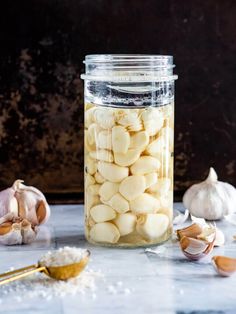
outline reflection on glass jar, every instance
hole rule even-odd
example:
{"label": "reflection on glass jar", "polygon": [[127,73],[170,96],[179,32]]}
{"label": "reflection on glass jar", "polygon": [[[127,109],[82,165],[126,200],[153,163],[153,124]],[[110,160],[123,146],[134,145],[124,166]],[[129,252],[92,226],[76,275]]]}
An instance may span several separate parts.
{"label": "reflection on glass jar", "polygon": [[[118,58],[115,64],[120,64],[125,57],[114,56],[108,65],[112,64],[112,72],[97,69],[95,78],[85,75],[85,167],[85,233],[89,242],[99,244],[113,246],[142,246],[160,243],[168,239],[172,232],[173,194],[173,163],[174,129],[174,97],[173,88],[175,76],[170,75],[160,82],[160,74],[157,70],[147,71],[147,66],[150,66],[148,56],[144,69],[135,74],[129,57],[125,65],[125,73],[114,68],[114,59]],[[149,72],[144,80],[140,79],[141,71]],[[133,56],[136,68],[139,60],[142,56]],[[166,57],[169,67],[173,68],[171,57]],[[157,66],[164,56],[156,56]],[[87,58],[99,58],[99,56],[87,56]],[[124,82],[125,77],[129,80]]]}

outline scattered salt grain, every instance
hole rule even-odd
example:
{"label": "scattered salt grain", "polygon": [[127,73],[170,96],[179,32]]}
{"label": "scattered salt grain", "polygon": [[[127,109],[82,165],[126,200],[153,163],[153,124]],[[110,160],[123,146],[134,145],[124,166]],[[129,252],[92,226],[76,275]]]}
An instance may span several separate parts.
{"label": "scattered salt grain", "polygon": [[[69,295],[79,295],[87,293],[91,293],[92,299],[96,298],[95,292],[96,288],[96,278],[103,278],[101,271],[95,271],[87,267],[78,277],[75,277],[65,281],[55,280],[42,273],[38,273],[24,278],[19,281],[12,282],[7,285],[0,286],[0,295],[5,295],[14,298],[17,294],[16,301],[23,302],[26,300],[40,297],[48,301],[55,297],[65,297]],[[46,267],[51,266],[61,266],[78,262],[87,254],[87,250],[70,247],[65,247],[55,251],[49,252],[41,258],[40,263],[43,263]],[[0,303],[2,302],[0,298]]]}
{"label": "scattered salt grain", "polygon": [[130,289],[126,288],[124,290],[124,294],[126,294],[126,295],[131,293]]}

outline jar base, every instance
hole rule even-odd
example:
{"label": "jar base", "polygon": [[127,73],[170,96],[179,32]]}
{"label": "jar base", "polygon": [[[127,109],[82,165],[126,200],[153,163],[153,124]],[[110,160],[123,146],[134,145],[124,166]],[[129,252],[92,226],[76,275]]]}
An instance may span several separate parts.
{"label": "jar base", "polygon": [[121,237],[120,241],[119,239],[120,243],[118,242],[113,244],[111,243],[100,242],[96,242],[92,240],[86,235],[85,236],[87,241],[91,244],[96,246],[112,248],[128,249],[137,248],[144,248],[151,247],[164,244],[166,242],[171,238],[173,230],[172,228],[169,228],[165,234],[157,240],[152,242],[148,242],[143,239],[142,242],[136,243],[138,242],[130,243],[124,242],[124,241]]}

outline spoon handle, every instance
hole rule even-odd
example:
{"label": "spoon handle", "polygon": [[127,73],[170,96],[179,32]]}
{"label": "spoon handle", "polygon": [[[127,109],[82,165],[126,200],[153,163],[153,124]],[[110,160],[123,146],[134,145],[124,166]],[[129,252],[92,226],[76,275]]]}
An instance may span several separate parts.
{"label": "spoon handle", "polygon": [[32,265],[12,271],[6,273],[0,274],[0,278],[5,278],[1,280],[0,281],[0,285],[1,285],[17,280],[37,272],[45,271],[47,269],[43,266],[33,265]]}

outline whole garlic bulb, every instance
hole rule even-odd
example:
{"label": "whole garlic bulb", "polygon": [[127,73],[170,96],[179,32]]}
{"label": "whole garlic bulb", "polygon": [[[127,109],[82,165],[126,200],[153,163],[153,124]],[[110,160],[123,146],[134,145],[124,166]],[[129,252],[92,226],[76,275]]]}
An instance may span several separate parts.
{"label": "whole garlic bulb", "polygon": [[0,243],[7,245],[19,244],[32,242],[35,238],[37,233],[37,226],[48,221],[50,214],[50,208],[42,192],[34,187],[24,185],[22,180],[16,180],[11,187],[0,192]]}
{"label": "whole garlic bulb", "polygon": [[217,175],[214,169],[210,168],[209,174],[206,180],[200,183],[195,184],[188,189],[185,193],[183,197],[183,204],[189,211],[192,215],[200,218],[204,218],[208,220],[217,220],[222,218],[226,215],[233,213],[236,209],[236,190],[233,186],[228,183],[218,181]]}

